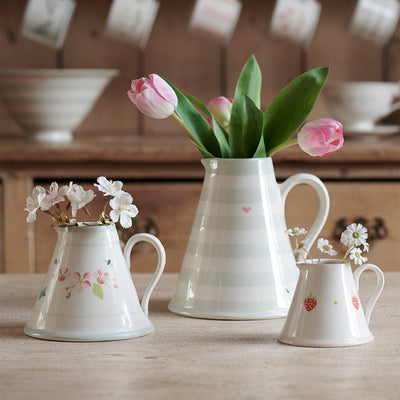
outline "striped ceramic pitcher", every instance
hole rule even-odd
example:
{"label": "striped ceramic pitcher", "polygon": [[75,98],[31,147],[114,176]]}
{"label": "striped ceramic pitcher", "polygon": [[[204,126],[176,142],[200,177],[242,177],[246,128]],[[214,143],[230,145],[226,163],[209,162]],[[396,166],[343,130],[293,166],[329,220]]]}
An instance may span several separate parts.
{"label": "striped ceramic pitcher", "polygon": [[260,319],[286,317],[298,278],[298,271],[288,236],[285,232],[284,203],[289,190],[297,184],[309,184],[317,191],[320,204],[319,212],[306,238],[308,248],[312,245],[325,223],[329,209],[329,195],[324,185],[315,175],[305,174],[296,174],[280,184],[277,183],[271,158],[234,159],[206,159],[202,160],[206,172],[201,195],[175,293],[169,305],[169,310],[175,313],[192,317],[220,319]]}

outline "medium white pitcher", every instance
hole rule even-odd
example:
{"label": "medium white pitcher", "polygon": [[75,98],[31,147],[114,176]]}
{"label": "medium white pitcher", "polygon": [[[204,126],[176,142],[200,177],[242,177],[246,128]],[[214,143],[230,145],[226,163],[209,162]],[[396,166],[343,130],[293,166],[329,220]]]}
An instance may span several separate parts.
{"label": "medium white pitcher", "polygon": [[[36,338],[69,341],[96,341],[125,339],[146,335],[155,329],[147,317],[149,298],[164,269],[165,263],[165,251],[160,241],[153,235],[142,233],[132,236],[127,242],[123,254],[115,226],[85,226],[82,222],[79,226],[56,228],[58,238],[49,269],[29,321],[25,328],[25,333]],[[146,241],[154,246],[158,255],[158,265],[140,303],[130,272],[130,254],[133,247],[138,241]]]}
{"label": "medium white pitcher", "polygon": [[[374,337],[368,327],[372,310],[383,289],[384,283],[384,275],[378,267],[372,264],[365,264],[357,268],[353,275],[350,263],[343,263],[339,260],[326,259],[313,263],[308,262],[299,264],[300,274],[293,301],[280,336],[278,340],[283,343],[300,346],[319,347],[336,347],[357,345],[373,341]],[[366,270],[371,270],[375,272],[377,277],[377,285],[366,306],[365,313],[359,299],[358,291],[360,274]]]}
{"label": "medium white pitcher", "polygon": [[292,299],[298,276],[298,271],[288,236],[285,232],[284,203],[289,190],[297,184],[309,184],[317,191],[320,204],[319,212],[306,238],[310,247],[323,227],[329,211],[329,197],[326,188],[318,178],[309,174],[294,175],[281,184],[276,183],[272,158],[254,158],[252,159],[206,159],[202,160],[206,173],[195,219],[180,274],[176,291],[169,305],[171,311],[185,316],[220,319],[258,319],[282,317],[286,316]]}

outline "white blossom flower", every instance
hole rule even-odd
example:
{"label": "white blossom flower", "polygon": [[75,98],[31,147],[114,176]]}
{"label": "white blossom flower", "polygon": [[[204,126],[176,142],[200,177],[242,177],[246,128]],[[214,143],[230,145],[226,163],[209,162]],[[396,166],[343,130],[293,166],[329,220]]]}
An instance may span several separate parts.
{"label": "white blossom flower", "polygon": [[28,215],[26,219],[28,223],[34,222],[36,219],[36,213],[37,211],[40,207],[43,201],[46,196],[46,191],[43,187],[39,186],[35,186],[32,191],[32,195],[27,198],[26,201],[26,206],[25,211],[28,211]]}
{"label": "white blossom flower", "polygon": [[367,260],[367,258],[362,256],[362,252],[360,248],[354,248],[353,250],[352,248],[350,255],[350,259],[354,260],[354,263],[360,265],[366,262]]}
{"label": "white blossom flower", "polygon": [[71,203],[72,209],[72,216],[75,217],[77,210],[84,208],[90,201],[92,201],[95,196],[94,191],[90,190],[85,191],[82,186],[70,182],[66,195]]}
{"label": "white blossom flower", "polygon": [[42,211],[44,211],[48,210],[54,205],[65,200],[65,196],[68,190],[68,186],[63,186],[59,189],[57,182],[53,182],[50,187],[48,191],[48,193],[43,200],[40,207]]}
{"label": "white blossom flower", "polygon": [[317,247],[321,252],[322,253],[326,253],[329,255],[333,256],[337,254],[338,253],[334,250],[332,245],[330,245],[328,240],[326,239],[320,238],[317,243]]}
{"label": "white blossom flower", "polygon": [[353,246],[358,246],[366,244],[366,240],[368,236],[367,232],[367,228],[366,228],[360,224],[352,223],[354,224],[348,225],[346,229],[341,235],[340,241],[346,246],[350,247]]}
{"label": "white blossom flower", "polygon": [[122,189],[123,183],[120,181],[115,181],[109,180],[103,176],[101,176],[97,178],[97,180],[98,184],[94,184],[98,189],[100,191],[104,193],[104,196],[117,196],[121,195],[125,193]]}
{"label": "white blossom flower", "polygon": [[300,235],[305,235],[308,231],[307,232],[304,228],[294,227],[296,228],[286,230],[285,233],[290,234],[288,235],[298,237]]}
{"label": "white blossom flower", "polygon": [[119,220],[122,227],[127,228],[132,227],[132,219],[138,214],[138,210],[136,206],[132,204],[133,200],[132,196],[128,193],[124,193],[118,197],[115,197],[110,200],[110,205],[112,209],[110,213],[110,217],[115,224]]}

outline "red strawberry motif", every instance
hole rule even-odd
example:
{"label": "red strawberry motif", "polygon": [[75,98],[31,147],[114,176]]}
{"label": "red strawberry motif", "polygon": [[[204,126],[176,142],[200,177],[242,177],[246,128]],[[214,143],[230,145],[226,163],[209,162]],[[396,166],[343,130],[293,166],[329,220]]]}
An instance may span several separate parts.
{"label": "red strawberry motif", "polygon": [[304,305],[307,311],[311,311],[312,310],[316,307],[317,303],[317,300],[312,296],[311,291],[309,295],[304,301]]}
{"label": "red strawberry motif", "polygon": [[360,305],[359,302],[359,298],[358,300],[357,296],[353,295],[352,298],[352,303],[355,309],[358,310]]}

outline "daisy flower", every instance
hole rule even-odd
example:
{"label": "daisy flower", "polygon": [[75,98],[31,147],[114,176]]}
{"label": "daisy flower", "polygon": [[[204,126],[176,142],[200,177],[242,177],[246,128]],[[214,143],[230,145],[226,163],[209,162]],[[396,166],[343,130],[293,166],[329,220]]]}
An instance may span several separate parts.
{"label": "daisy flower", "polygon": [[310,242],[306,239],[307,240],[300,241],[297,245],[295,249],[293,251],[294,254],[298,254],[302,252],[308,253],[306,249],[307,243]]}
{"label": "daisy flower", "polygon": [[346,228],[346,229],[341,235],[340,241],[346,246],[350,247],[354,246],[357,247],[365,244],[368,236],[367,232],[367,228],[360,224],[353,223]]}
{"label": "daisy flower", "polygon": [[319,238],[317,244],[317,248],[321,251],[321,255],[323,253],[327,253],[328,255],[333,256],[337,254],[337,253],[333,248],[333,247],[329,242],[327,239]]}
{"label": "daisy flower", "polygon": [[350,259],[354,260],[354,262],[356,265],[360,265],[366,262],[367,260],[367,258],[362,256],[362,252],[360,248],[355,248],[351,250],[350,255]]}
{"label": "daisy flower", "polygon": [[286,230],[285,233],[289,234],[291,236],[298,237],[300,235],[305,235],[308,231],[307,232],[304,228],[294,227],[296,228]]}

